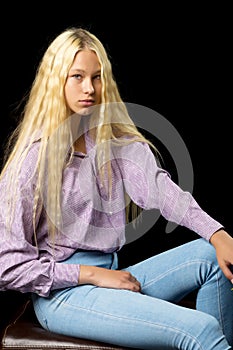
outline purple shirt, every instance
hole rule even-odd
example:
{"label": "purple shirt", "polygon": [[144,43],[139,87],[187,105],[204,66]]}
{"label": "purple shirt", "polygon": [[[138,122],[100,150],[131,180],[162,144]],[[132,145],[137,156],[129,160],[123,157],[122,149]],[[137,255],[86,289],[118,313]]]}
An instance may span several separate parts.
{"label": "purple shirt", "polygon": [[50,217],[46,204],[36,222],[37,241],[38,247],[34,245],[32,218],[33,206],[33,194],[35,186],[35,180],[32,176],[36,162],[39,146],[39,141],[34,143],[23,164],[19,179],[20,194],[17,198],[16,205],[13,217],[12,229],[10,233],[6,231],[6,211],[4,191],[6,187],[7,172],[0,184],[0,290],[14,289],[23,292],[33,292],[46,297],[54,289],[77,286],[79,277],[79,265],[61,263],[78,249],[97,250],[108,253],[119,250],[125,244],[125,191],[136,204],[145,209],[158,209],[165,219],[186,227],[208,240],[213,233],[223,226],[202,210],[189,192],[183,190],[172,181],[169,174],[159,166],[152,152],[147,144],[136,142],[122,146],[113,146],[110,156],[112,167],[112,192],[110,197],[106,186],[101,184],[95,153],[95,148],[86,134],[87,155],[76,152],[71,163],[64,171],[61,203],[62,209],[62,225],[57,225],[59,232],[54,245],[48,238],[46,212]]}

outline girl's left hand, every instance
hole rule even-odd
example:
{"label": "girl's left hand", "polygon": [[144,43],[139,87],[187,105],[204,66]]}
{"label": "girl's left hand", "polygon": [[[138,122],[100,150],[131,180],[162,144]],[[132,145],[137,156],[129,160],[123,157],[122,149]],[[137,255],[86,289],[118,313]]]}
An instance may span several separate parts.
{"label": "girl's left hand", "polygon": [[233,237],[230,236],[226,231],[222,229],[213,234],[211,238],[210,239],[210,243],[214,246],[216,250],[216,254],[219,265],[222,270],[224,274],[231,282],[233,285]]}

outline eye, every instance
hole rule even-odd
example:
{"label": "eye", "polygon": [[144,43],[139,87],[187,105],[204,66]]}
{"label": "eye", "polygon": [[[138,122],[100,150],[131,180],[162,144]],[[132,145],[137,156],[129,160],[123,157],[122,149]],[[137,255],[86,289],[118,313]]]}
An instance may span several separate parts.
{"label": "eye", "polygon": [[94,76],[93,79],[96,80],[101,80],[101,76],[102,75],[98,74]]}
{"label": "eye", "polygon": [[81,80],[82,79],[82,75],[80,74],[76,74],[72,75],[72,77],[78,80]]}

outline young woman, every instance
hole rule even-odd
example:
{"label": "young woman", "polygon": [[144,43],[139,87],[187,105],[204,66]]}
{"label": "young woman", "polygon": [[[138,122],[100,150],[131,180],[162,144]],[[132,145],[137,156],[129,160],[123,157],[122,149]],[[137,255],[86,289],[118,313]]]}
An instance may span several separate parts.
{"label": "young woman", "polygon": [[[138,130],[120,96],[105,49],[97,37],[83,28],[69,28],[55,38],[43,56],[25,106],[22,120],[10,140],[10,148],[0,177],[0,290],[12,289],[31,293],[36,314],[42,326],[54,332],[106,342],[122,346],[144,349],[182,349],[225,350],[230,349],[233,343],[233,293],[232,289],[233,239],[219,223],[202,210],[190,193],[183,191],[159,165],[156,149]],[[125,227],[128,221],[137,218],[139,208],[144,210],[156,208],[167,219],[195,231],[201,238],[162,253],[122,270],[118,269],[118,252],[125,243]],[[196,310],[185,308],[176,303],[193,290],[198,290]]]}

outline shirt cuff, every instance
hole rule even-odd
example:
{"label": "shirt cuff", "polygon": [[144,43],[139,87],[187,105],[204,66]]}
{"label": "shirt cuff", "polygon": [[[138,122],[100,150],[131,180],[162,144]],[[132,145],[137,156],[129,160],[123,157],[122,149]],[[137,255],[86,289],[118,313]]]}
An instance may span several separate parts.
{"label": "shirt cuff", "polygon": [[59,263],[55,263],[54,270],[54,277],[52,286],[51,290],[57,289],[70,287],[79,285],[78,284],[79,277],[80,265],[78,264],[71,264]]}

